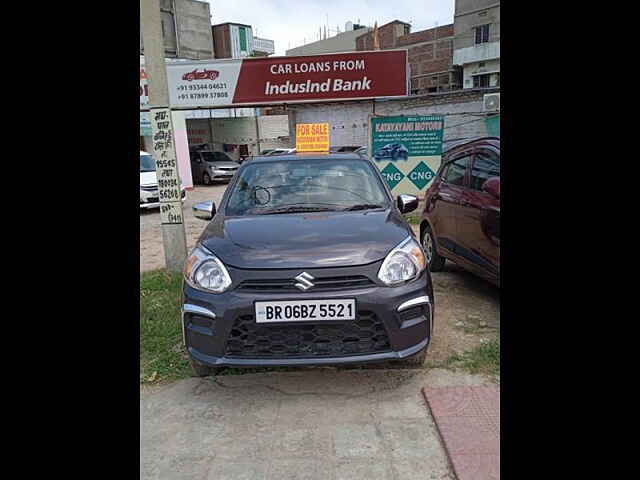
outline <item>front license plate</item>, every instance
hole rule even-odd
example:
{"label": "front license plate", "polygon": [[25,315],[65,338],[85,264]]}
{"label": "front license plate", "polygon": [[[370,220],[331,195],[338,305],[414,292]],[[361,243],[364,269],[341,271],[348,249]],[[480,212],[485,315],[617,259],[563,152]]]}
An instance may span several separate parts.
{"label": "front license plate", "polygon": [[257,323],[305,321],[342,320],[355,320],[356,307],[355,303],[355,299],[342,299],[340,300],[316,300],[294,301],[260,302],[255,302],[255,315]]}

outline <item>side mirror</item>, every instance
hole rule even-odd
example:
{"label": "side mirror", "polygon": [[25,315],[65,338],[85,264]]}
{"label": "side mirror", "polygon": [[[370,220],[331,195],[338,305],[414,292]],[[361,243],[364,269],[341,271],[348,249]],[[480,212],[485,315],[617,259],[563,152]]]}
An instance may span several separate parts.
{"label": "side mirror", "polygon": [[216,210],[215,203],[212,201],[206,201],[194,205],[193,207],[194,217],[205,220],[211,220],[215,214]]}
{"label": "side mirror", "polygon": [[494,197],[500,200],[500,177],[491,177],[486,180],[482,186],[482,190]]}
{"label": "side mirror", "polygon": [[401,194],[397,198],[397,206],[399,210],[403,214],[411,212],[417,209],[418,205],[418,198],[412,195]]}

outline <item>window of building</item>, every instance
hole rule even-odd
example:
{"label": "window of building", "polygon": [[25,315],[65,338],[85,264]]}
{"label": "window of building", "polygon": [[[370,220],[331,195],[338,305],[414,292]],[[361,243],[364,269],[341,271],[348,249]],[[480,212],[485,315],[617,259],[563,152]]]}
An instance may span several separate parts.
{"label": "window of building", "polygon": [[488,88],[490,85],[490,74],[485,74],[483,75],[477,75],[473,77],[473,81],[474,83],[473,88]]}
{"label": "window of building", "polygon": [[474,28],[475,32],[475,45],[479,44],[486,43],[489,41],[489,24],[485,24]]}
{"label": "window of building", "polygon": [[478,68],[482,68],[485,67],[485,62],[479,62],[478,64]]}

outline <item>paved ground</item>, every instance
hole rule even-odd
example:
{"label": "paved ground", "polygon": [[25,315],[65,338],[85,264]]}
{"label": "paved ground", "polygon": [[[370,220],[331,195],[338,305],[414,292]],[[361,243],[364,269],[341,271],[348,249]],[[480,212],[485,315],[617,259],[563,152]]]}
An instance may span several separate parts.
{"label": "paved ground", "polygon": [[[140,272],[161,268],[165,266],[159,210],[151,210],[149,211],[141,211],[140,216]],[[197,185],[193,190],[187,192],[187,196],[183,208],[184,212],[187,246],[189,250],[194,246],[199,236],[206,225],[206,221],[195,218],[192,212],[192,206],[196,203],[212,199],[218,206],[226,188],[227,183],[220,183],[210,186]]]}
{"label": "paved ground", "polygon": [[482,377],[439,369],[337,370],[332,367],[299,371],[220,376],[203,379],[188,379],[163,387],[142,391],[142,479],[258,480],[263,479],[350,479],[455,480],[454,476],[435,424],[420,391],[423,386],[474,385],[490,384]]}
{"label": "paved ground", "polygon": [[469,386],[437,387],[431,386],[423,388],[423,393],[427,401],[455,473],[458,480],[498,480],[500,476],[500,394],[497,386]]}

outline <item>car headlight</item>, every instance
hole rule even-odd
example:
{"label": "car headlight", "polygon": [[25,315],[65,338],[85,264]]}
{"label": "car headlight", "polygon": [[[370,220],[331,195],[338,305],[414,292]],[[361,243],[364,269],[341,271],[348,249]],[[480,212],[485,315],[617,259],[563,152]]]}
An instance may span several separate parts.
{"label": "car headlight", "polygon": [[425,256],[421,247],[412,236],[409,237],[396,246],[386,257],[378,273],[378,277],[385,285],[395,285],[407,282],[416,278],[425,270],[426,266]]}
{"label": "car headlight", "polygon": [[211,252],[201,245],[194,248],[190,255],[186,259],[183,273],[186,282],[194,288],[214,293],[221,293],[227,290],[232,283],[231,279],[227,270],[222,262]]}

